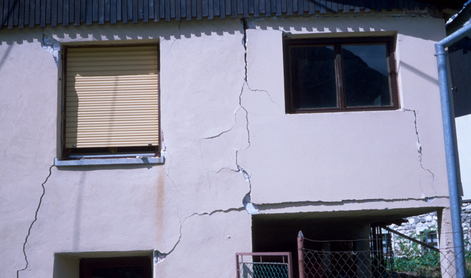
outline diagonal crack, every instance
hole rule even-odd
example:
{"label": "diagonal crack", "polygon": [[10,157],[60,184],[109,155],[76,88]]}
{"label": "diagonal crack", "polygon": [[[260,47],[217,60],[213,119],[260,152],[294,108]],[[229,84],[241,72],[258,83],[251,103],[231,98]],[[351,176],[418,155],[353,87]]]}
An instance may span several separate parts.
{"label": "diagonal crack", "polygon": [[27,269],[29,265],[29,263],[26,251],[26,247],[30,234],[31,236],[31,231],[35,222],[36,222],[38,218],[38,214],[42,203],[43,197],[44,197],[46,192],[45,185],[52,174],[52,169],[54,166],[54,164],[49,167],[49,173],[44,181],[41,185],[42,189],[42,193],[39,199],[39,202],[35,212],[34,220],[31,223],[28,229],[28,231],[23,244],[23,248],[22,249],[25,261],[25,267],[21,269],[17,270],[17,278],[19,278],[19,273]]}
{"label": "diagonal crack", "polygon": [[238,208],[231,208],[223,210],[224,209],[220,209],[209,212],[201,213],[194,213],[186,217],[181,221],[179,231],[179,236],[177,241],[169,252],[163,253],[158,251],[154,251],[159,258],[159,260],[162,260],[173,252],[179,244],[181,240],[183,234],[182,233],[183,226],[186,221],[187,220],[195,216],[210,216],[216,213],[225,213],[235,211],[242,211],[244,210],[243,206]]}
{"label": "diagonal crack", "polygon": [[246,84],[249,90],[253,92],[262,92],[266,93],[266,94],[272,103],[276,104],[281,111],[281,106],[276,102],[273,100],[270,94],[267,90],[259,89],[252,89],[249,84],[247,80]]}
{"label": "diagonal crack", "polygon": [[429,173],[432,177],[432,185],[431,183],[432,188],[436,191],[433,185],[434,185],[435,177],[434,173],[429,169],[424,167],[423,165],[423,161],[422,157],[423,155],[422,151],[423,151],[420,139],[418,128],[418,116],[416,110],[410,109],[403,109],[403,111],[408,112],[412,112],[414,116],[415,134],[416,132],[417,142],[417,146],[418,158],[421,169]]}
{"label": "diagonal crack", "polygon": [[[181,22],[182,24],[181,20],[178,24],[178,29],[170,34],[169,37],[173,36],[176,32],[180,32],[179,36],[180,35],[181,37]],[[175,37],[172,43],[165,54],[166,55],[167,55],[169,51],[170,51],[177,39],[176,37]]]}
{"label": "diagonal crack", "polygon": [[179,233],[179,237],[177,241],[169,252],[164,253],[160,253],[163,259],[164,258],[172,253],[176,248],[180,242],[182,237],[182,231],[183,225],[187,219],[191,217],[196,214],[192,214],[192,215],[185,217],[185,218],[180,224]]}
{"label": "diagonal crack", "polygon": [[235,122],[230,128],[219,133],[215,135],[203,138],[204,139],[214,139],[219,137],[224,134],[229,132],[234,128],[235,124]]}

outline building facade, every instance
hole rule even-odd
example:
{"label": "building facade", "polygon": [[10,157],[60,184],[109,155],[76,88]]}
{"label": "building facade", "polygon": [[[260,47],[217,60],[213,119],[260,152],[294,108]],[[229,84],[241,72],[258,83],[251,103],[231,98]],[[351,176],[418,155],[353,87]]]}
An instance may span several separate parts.
{"label": "building facade", "polygon": [[0,277],[85,277],[94,263],[103,265],[111,259],[111,265],[131,263],[151,270],[153,277],[235,277],[235,252],[296,251],[296,235],[301,229],[308,238],[341,240],[368,239],[371,226],[389,224],[406,217],[437,211],[444,245],[451,241],[447,179],[434,44],[446,36],[442,8],[410,1],[409,6],[372,7],[304,2],[183,1],[131,2],[64,2],[36,4],[27,1],[4,6],[0,39],[0,138],[1,160]]}

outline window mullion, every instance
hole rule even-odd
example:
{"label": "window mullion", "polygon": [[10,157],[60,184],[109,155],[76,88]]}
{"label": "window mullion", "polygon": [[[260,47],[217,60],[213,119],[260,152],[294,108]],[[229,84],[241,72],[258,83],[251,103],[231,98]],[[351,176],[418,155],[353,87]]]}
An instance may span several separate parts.
{"label": "window mullion", "polygon": [[388,69],[388,70],[389,92],[392,105],[393,106],[398,106],[398,102],[397,85],[397,76],[395,60],[395,54],[393,50],[393,44],[391,40],[390,39],[386,45],[387,52],[386,54],[386,58]]}
{"label": "window mullion", "polygon": [[341,44],[336,44],[334,45],[335,55],[335,68],[337,95],[337,104],[339,109],[341,110],[345,110],[346,108],[345,93],[344,78],[342,56]]}

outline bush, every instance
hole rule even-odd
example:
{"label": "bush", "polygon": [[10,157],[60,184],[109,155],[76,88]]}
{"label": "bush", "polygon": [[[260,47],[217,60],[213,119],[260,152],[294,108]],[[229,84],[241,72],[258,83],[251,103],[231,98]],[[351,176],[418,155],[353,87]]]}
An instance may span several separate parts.
{"label": "bush", "polygon": [[[431,250],[419,244],[404,238],[400,237],[397,244],[392,264],[390,270],[395,272],[407,274],[407,276],[420,277],[429,277],[433,278],[437,277],[441,277],[440,260],[440,253],[434,250]],[[471,278],[471,247],[469,237],[465,237],[464,242],[465,248],[465,257],[467,278]],[[420,235],[412,234],[411,237],[421,240],[423,239]],[[431,227],[433,228],[423,231],[426,233],[436,231],[436,227]]]}
{"label": "bush", "polygon": [[[412,242],[404,238],[400,238],[398,242],[398,249],[396,249],[393,266],[393,270],[402,273],[406,273],[411,276],[420,277],[441,277],[440,268],[440,255],[437,251],[429,249],[415,242]],[[412,234],[412,237],[421,240],[423,239],[419,236]],[[431,232],[434,230],[425,230],[425,232]]]}

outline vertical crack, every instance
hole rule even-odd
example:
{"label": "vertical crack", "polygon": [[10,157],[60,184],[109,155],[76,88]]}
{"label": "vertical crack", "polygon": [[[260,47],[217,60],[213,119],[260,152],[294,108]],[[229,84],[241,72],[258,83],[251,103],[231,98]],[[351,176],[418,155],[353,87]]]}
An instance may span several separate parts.
{"label": "vertical crack", "polygon": [[23,248],[22,249],[25,261],[25,267],[19,270],[17,270],[17,278],[19,278],[19,273],[27,269],[29,265],[29,263],[26,251],[26,247],[30,234],[31,236],[31,231],[35,222],[36,222],[38,218],[38,214],[42,203],[43,197],[44,197],[46,192],[45,185],[50,177],[52,173],[52,169],[54,166],[54,164],[49,167],[49,174],[41,185],[42,189],[42,193],[39,199],[39,202],[35,212],[34,220],[31,223],[28,229],[28,231],[23,244]]}
{"label": "vertical crack", "polygon": [[247,83],[248,79],[248,75],[247,48],[247,34],[248,24],[246,18],[241,18],[241,22],[243,29],[243,37],[242,42],[244,49],[244,82],[243,82],[239,96],[239,107],[245,111],[246,120],[247,140],[248,144],[247,148],[250,147],[250,138],[249,119],[249,115],[248,111],[242,104],[242,97],[244,92],[244,88]]}
{"label": "vertical crack", "polygon": [[175,182],[170,176],[170,171],[172,163],[172,159],[169,153],[168,153],[165,141],[164,133],[162,129],[161,132],[161,136],[162,138],[161,143],[162,141],[161,156],[163,156],[165,158],[167,162],[166,163],[167,166],[163,168],[166,176],[172,183],[172,184],[175,189],[180,195],[184,196],[178,188]]}
{"label": "vertical crack", "polygon": [[418,128],[418,116],[416,110],[410,109],[403,109],[403,111],[410,112],[412,112],[414,116],[415,134],[416,132],[417,144],[416,142],[417,147],[418,159],[421,169],[427,172],[431,175],[432,179],[432,187],[435,191],[435,189],[433,185],[435,180],[435,176],[433,172],[429,169],[424,167],[423,165],[423,161],[422,157],[423,155],[422,151],[423,151],[421,144],[420,139]]}
{"label": "vertical crack", "polygon": [[[273,100],[271,96],[267,90],[259,89],[252,89],[249,84],[248,81],[248,58],[247,37],[247,29],[251,29],[250,28],[252,24],[252,28],[254,28],[253,21],[249,22],[248,18],[243,18],[242,17],[241,22],[243,29],[243,37],[242,42],[244,49],[244,58],[245,68],[244,66],[245,74],[243,88],[245,84],[249,90],[253,92],[262,92],[266,93],[271,102],[275,104],[281,109],[280,105],[274,101]],[[241,98],[239,98],[239,104],[241,104]]]}
{"label": "vertical crack", "polygon": [[[249,28],[248,23],[246,18],[242,18],[241,21],[243,32],[242,44],[244,48],[244,78],[243,82],[239,96],[239,106],[245,113],[247,137],[247,141],[248,145],[245,149],[249,148],[251,144],[251,136],[249,126],[249,113],[247,109],[243,106],[242,99],[244,91],[246,84],[248,88],[248,72],[247,49],[247,29]],[[246,210],[250,214],[254,214],[258,213],[258,209],[255,205],[251,203],[251,192],[252,186],[249,174],[244,168],[240,166],[238,162],[238,158],[239,150],[236,150],[236,160],[237,172],[242,173],[244,179],[248,182],[249,186],[249,190],[247,194],[243,198],[242,202]]]}

